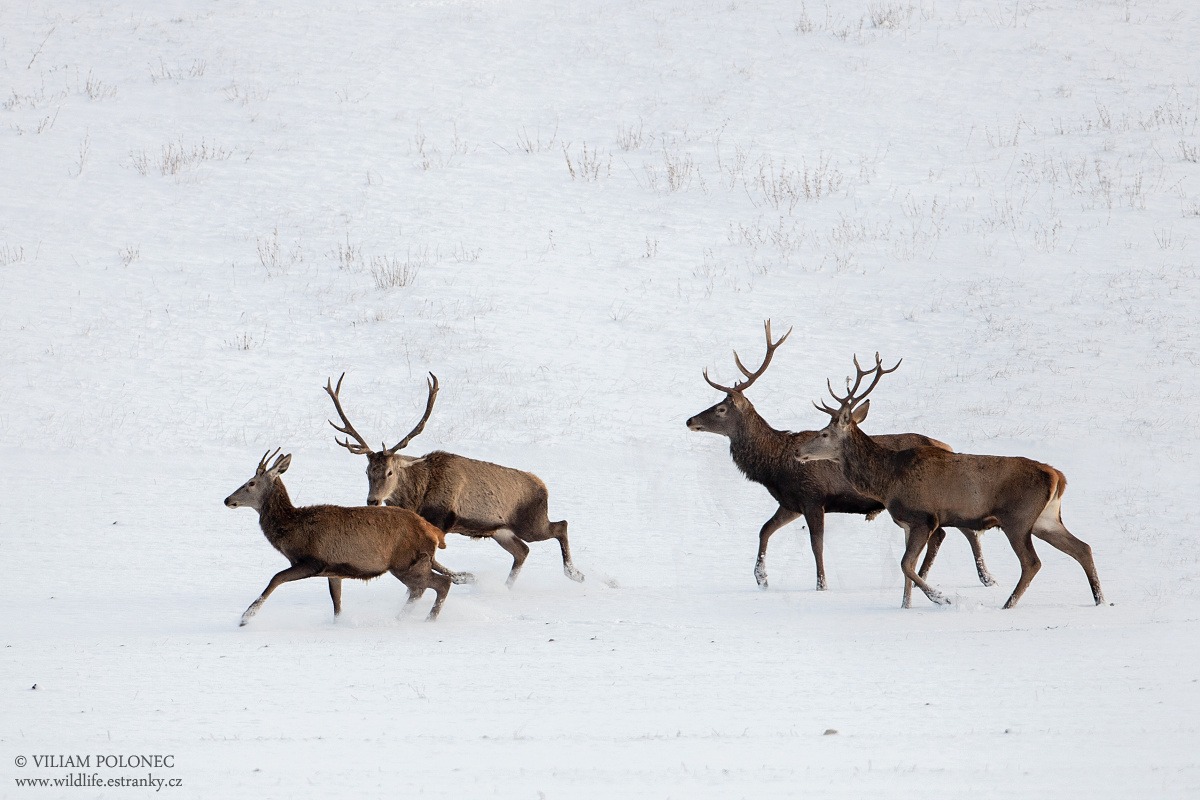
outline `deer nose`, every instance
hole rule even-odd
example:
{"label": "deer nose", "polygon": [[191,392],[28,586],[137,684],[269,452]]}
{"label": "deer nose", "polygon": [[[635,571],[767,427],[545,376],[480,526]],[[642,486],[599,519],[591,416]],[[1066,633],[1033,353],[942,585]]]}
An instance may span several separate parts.
{"label": "deer nose", "polygon": [[689,429],[695,431],[702,429],[701,425],[697,422],[695,416],[687,420],[686,424]]}
{"label": "deer nose", "polygon": [[383,504],[380,500],[372,498],[368,498],[367,503],[368,506],[379,506]]}
{"label": "deer nose", "polygon": [[226,498],[224,503],[227,507],[234,508],[237,506],[237,503],[230,498]]}

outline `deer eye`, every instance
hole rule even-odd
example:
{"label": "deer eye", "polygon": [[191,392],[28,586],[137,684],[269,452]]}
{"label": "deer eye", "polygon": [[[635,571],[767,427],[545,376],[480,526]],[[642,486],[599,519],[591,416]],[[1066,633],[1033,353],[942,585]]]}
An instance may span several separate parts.
{"label": "deer eye", "polygon": [[248,486],[252,487],[256,485],[256,481],[253,481],[253,480],[248,483]]}
{"label": "deer eye", "polygon": [[389,469],[386,473],[386,476],[389,477],[393,475],[393,471]]}

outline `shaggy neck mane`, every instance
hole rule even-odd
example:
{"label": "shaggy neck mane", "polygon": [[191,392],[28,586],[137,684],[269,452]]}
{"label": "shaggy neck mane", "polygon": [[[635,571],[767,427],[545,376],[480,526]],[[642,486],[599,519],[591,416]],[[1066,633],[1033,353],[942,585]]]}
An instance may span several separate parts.
{"label": "shaggy neck mane", "polygon": [[852,425],[841,447],[841,465],[844,473],[851,484],[861,493],[881,500],[882,491],[891,481],[894,476],[895,469],[890,458],[891,452],[874,441],[856,426]]}
{"label": "shaggy neck mane", "polygon": [[792,434],[774,429],[756,412],[752,410],[745,414],[736,434],[730,437],[730,452],[735,463],[748,478],[759,482],[777,473],[784,467],[791,468],[792,464],[784,462],[790,458]]}
{"label": "shaggy neck mane", "polygon": [[286,518],[295,508],[285,487],[280,479],[275,477],[271,491],[267,493],[260,511],[260,523],[268,519],[279,519]]}

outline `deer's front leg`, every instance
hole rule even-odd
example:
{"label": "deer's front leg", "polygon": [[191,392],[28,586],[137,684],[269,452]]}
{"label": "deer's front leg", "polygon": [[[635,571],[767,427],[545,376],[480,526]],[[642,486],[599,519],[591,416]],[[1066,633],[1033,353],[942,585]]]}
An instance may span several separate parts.
{"label": "deer's front leg", "polygon": [[[775,513],[760,529],[758,554],[754,570],[754,575],[759,586],[764,589],[768,588],[768,580],[765,563],[765,559],[769,540],[775,531],[791,522],[801,515],[798,513],[786,510],[781,505]],[[818,571],[819,581],[822,576],[821,565],[818,558]]]}
{"label": "deer's front leg", "polygon": [[242,616],[239,626],[244,626],[254,616],[265,601],[277,587],[285,583],[315,576],[321,572],[321,566],[306,563],[300,563],[278,572],[271,580],[263,592],[246,610]]}

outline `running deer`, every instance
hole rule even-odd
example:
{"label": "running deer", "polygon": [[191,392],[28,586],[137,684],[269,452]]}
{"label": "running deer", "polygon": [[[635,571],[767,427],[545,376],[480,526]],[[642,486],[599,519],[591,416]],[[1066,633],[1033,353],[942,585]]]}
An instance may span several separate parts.
{"label": "running deer", "polygon": [[427,619],[437,619],[451,582],[448,571],[434,560],[436,549],[445,547],[444,533],[411,511],[397,508],[373,508],[324,505],[295,508],[280,477],[290,466],[291,454],[279,456],[269,468],[267,464],[279,449],[262,457],[253,477],[223,501],[230,508],[245,506],[258,510],[260,525],[268,541],[288,559],[291,565],[273,576],[263,593],[245,611],[239,624],[244,626],[280,584],[312,577],[329,577],[335,615],[340,613],[340,579],[347,578],[368,580],[389,571],[408,588],[407,609],[430,587],[436,592],[436,599]]}
{"label": "running deer", "polygon": [[[759,415],[744,393],[767,369],[775,351],[790,336],[791,330],[773,342],[769,319],[765,324],[766,354],[758,370],[748,370],[734,351],[734,361],[746,379],[731,386],[724,386],[711,380],[706,369],[703,374],[707,384],[727,395],[724,400],[687,420],[689,430],[715,433],[729,437],[731,458],[748,480],[762,484],[779,504],[777,511],[760,529],[758,554],[753,574],[761,588],[768,588],[768,580],[765,561],[769,539],[776,530],[803,516],[808,527],[817,573],[817,590],[825,590],[827,585],[823,561],[824,513],[864,514],[871,520],[884,508],[881,503],[855,490],[834,464],[798,464],[794,457],[795,448],[816,436],[814,431],[789,432],[774,429]],[[873,435],[873,440],[884,448],[896,449],[925,445],[950,451],[949,445],[919,434]],[[973,554],[980,582],[988,586],[995,584],[983,559],[977,532],[962,528]],[[923,577],[930,569],[946,533],[940,527],[930,536],[927,554],[919,572]]]}
{"label": "running deer", "polygon": [[347,438],[334,440],[351,453],[367,456],[368,506],[396,506],[414,511],[440,529],[477,538],[491,538],[514,557],[506,583],[511,588],[530,552],[527,543],[555,539],[559,543],[565,576],[579,583],[585,576],[573,565],[567,534],[567,520],[552,522],[548,520],[548,491],[541,479],[530,473],[442,451],[434,451],[416,459],[398,452],[422,431],[431,413],[439,387],[436,376],[430,373],[427,404],[421,420],[411,432],[391,448],[384,443],[379,451],[373,450],[351,424],[339,401],[344,372],[335,388],[329,380],[325,388],[343,424],[328,423]]}
{"label": "running deer", "polygon": [[[1055,468],[1026,458],[959,454],[928,446],[894,451],[881,447],[857,427],[867,414],[870,401],[865,399],[883,376],[896,370],[901,362],[885,370],[877,352],[873,369],[863,370],[854,357],[857,377],[845,396],[838,396],[827,381],[838,408],[816,405],[831,417],[830,423],[797,451],[796,458],[804,464],[821,460],[836,462],[855,490],[882,503],[898,526],[905,530],[907,542],[901,565],[906,580],[902,607],[911,607],[911,586],[915,583],[933,603],[945,604],[950,602],[914,569],[919,552],[939,524],[983,529],[1000,526],[1021,563],[1021,577],[1003,608],[1014,608],[1041,566],[1031,538],[1038,537],[1078,561],[1087,576],[1096,606],[1104,601],[1090,546],[1070,533],[1061,520],[1061,502],[1067,478]],[[865,391],[858,391],[864,377],[874,376]]]}

